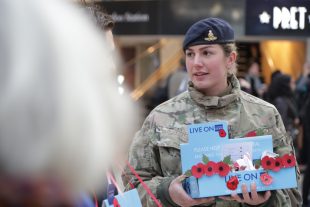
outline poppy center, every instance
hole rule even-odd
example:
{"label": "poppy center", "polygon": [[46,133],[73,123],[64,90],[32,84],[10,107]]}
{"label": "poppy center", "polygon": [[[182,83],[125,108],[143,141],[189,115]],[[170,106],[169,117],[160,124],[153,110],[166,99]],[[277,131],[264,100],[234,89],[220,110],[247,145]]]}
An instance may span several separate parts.
{"label": "poppy center", "polygon": [[212,171],[212,167],[208,167],[207,171],[208,170],[210,173]]}
{"label": "poppy center", "polygon": [[271,162],[269,161],[266,162],[267,165],[271,165]]}
{"label": "poppy center", "polygon": [[223,166],[219,167],[219,171],[223,171],[223,167],[221,167]]}
{"label": "poppy center", "polygon": [[202,169],[201,168],[197,168],[197,172],[202,172]]}
{"label": "poppy center", "polygon": [[279,164],[281,163],[277,162],[275,164],[277,167],[281,165]]}
{"label": "poppy center", "polygon": [[290,164],[292,162],[291,159],[288,159],[287,162],[288,163]]}

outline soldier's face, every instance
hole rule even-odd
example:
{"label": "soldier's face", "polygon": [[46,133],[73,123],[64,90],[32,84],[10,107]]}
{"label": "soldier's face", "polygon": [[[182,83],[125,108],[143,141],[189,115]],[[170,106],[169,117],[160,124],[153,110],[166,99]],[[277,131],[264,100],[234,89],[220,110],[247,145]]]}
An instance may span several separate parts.
{"label": "soldier's face", "polygon": [[227,75],[228,67],[230,63],[230,58],[225,56],[224,52],[221,46],[217,44],[212,45],[198,45],[189,47],[186,51],[186,65],[189,76],[195,87],[202,92],[209,96],[218,95],[226,89],[227,85]]}

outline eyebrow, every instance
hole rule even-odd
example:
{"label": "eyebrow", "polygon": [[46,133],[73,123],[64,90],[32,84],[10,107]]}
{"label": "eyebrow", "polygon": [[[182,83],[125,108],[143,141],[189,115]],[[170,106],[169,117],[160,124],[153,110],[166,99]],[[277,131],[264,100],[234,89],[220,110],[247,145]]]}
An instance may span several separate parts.
{"label": "eyebrow", "polygon": [[[201,47],[197,50],[203,50],[207,48],[213,48],[213,45],[206,45]],[[194,50],[190,48],[186,49],[191,51]]]}

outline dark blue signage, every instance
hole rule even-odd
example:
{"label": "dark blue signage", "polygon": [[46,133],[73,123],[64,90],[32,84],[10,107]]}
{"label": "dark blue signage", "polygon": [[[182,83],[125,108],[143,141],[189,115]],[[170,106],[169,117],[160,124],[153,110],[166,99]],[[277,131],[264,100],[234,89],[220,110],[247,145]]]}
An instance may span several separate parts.
{"label": "dark blue signage", "polygon": [[246,27],[245,31],[246,35],[253,35],[276,36],[310,36],[310,1],[308,0],[253,0],[246,0],[246,13],[245,17]]}
{"label": "dark blue signage", "polygon": [[102,4],[115,21],[116,22],[115,26],[113,30],[114,34],[124,34],[128,35],[145,34],[145,35],[152,34],[158,34],[159,23],[158,12],[159,5],[160,1],[113,1],[109,2],[102,2]]}
{"label": "dark blue signage", "polygon": [[117,35],[184,35],[190,25],[199,20],[209,17],[219,17],[224,19],[231,23],[234,28],[236,28],[241,25],[243,26],[244,0],[233,1],[231,0],[221,0],[220,2],[216,0],[143,0],[138,0],[136,1],[104,1],[100,2],[112,16],[116,23],[113,32]]}

